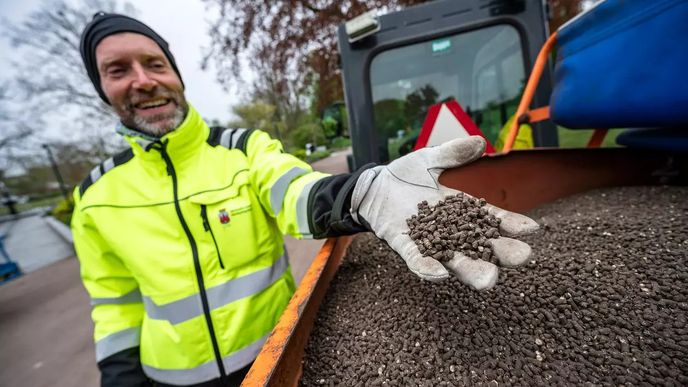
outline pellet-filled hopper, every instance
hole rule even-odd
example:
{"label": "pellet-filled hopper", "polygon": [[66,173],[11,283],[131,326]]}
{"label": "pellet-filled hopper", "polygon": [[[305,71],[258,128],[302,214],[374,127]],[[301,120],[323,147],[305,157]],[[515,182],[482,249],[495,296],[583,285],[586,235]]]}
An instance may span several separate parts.
{"label": "pellet-filled hopper", "polygon": [[[672,59],[664,62],[668,66],[662,70],[649,71],[635,59],[646,58],[662,46],[651,38],[657,34],[667,36],[667,27],[676,30],[674,36],[687,33],[685,23],[680,19],[688,13],[688,6],[684,3],[665,0],[651,3],[614,1],[603,2],[553,35],[541,52],[527,85],[510,134],[501,153],[484,157],[461,168],[446,170],[440,178],[441,184],[484,198],[494,205],[517,212],[526,212],[538,206],[564,197],[598,188],[665,184],[686,185],[688,181],[688,127],[684,94],[688,88],[671,86],[688,84],[688,75],[678,67],[677,55],[688,57],[686,46],[670,43]],[[350,242],[350,236],[328,240],[315,258],[283,315],[255,362],[243,385],[250,386],[294,386],[299,384],[305,347],[321,302]],[[598,129],[590,140],[588,148],[576,149],[543,148],[510,151],[520,124],[550,118],[550,107],[529,110],[532,97],[550,50],[556,44],[560,45],[555,77],[557,82],[552,99],[552,119],[569,127],[577,127],[576,117],[582,117],[580,127],[594,128],[663,126],[663,128],[626,132],[616,141],[627,146],[618,148],[599,148],[607,129]],[[637,95],[656,96],[628,114],[623,114],[629,105],[637,102]],[[604,54],[618,49],[621,44],[627,59],[604,60]],[[629,29],[623,20],[636,20],[644,16],[648,21]],[[593,85],[601,94],[590,98],[590,85],[585,82],[586,77],[597,83]],[[608,64],[614,66],[615,72],[606,73],[599,79],[599,70]],[[623,79],[643,79],[642,85],[624,83]],[[606,88],[598,87],[604,82],[615,83]],[[582,78],[571,78],[572,74],[584,74]],[[604,26],[618,27],[616,31],[611,31]],[[586,47],[593,52],[585,53]]]}
{"label": "pellet-filled hopper", "polygon": [[[484,157],[470,165],[446,171],[440,179],[443,184],[484,198],[497,205],[508,209],[522,212],[562,197],[596,188],[606,187],[660,184],[670,177],[675,182],[685,184],[688,167],[686,159],[665,152],[624,148],[600,148],[596,149],[543,149],[511,152],[507,155]],[[350,242],[350,236],[328,240],[315,258],[283,315],[258,357],[244,382],[245,386],[297,386],[300,377],[304,350],[320,304]]]}

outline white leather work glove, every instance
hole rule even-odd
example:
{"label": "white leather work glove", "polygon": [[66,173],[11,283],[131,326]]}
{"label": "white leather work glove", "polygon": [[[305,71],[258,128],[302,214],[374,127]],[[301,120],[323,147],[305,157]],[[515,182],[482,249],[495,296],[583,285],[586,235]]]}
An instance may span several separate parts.
{"label": "white leather work glove", "polygon": [[[498,268],[493,263],[468,257],[458,251],[450,261],[443,263],[431,257],[423,256],[410,236],[406,220],[418,212],[418,203],[426,200],[431,207],[447,197],[461,192],[440,185],[438,178],[444,169],[458,167],[481,157],[485,150],[485,140],[478,135],[467,138],[453,140],[436,147],[425,148],[404,156],[385,166],[380,166],[364,171],[356,182],[351,201],[351,213],[356,221],[365,220],[377,236],[387,242],[404,260],[411,271],[425,280],[438,281],[448,278],[450,270],[465,284],[479,290],[491,288],[498,280]],[[493,252],[501,266],[514,267],[526,262],[531,254],[531,247],[524,242],[507,237],[525,235],[536,231],[539,227],[537,223],[528,217],[487,204],[487,212],[502,220],[499,227],[502,237],[490,240]]]}

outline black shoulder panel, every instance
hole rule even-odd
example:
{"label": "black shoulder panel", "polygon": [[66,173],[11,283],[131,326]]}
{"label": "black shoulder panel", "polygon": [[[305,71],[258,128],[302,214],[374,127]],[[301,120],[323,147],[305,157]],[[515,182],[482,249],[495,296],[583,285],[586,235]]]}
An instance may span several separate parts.
{"label": "black shoulder panel", "polygon": [[86,190],[92,183],[89,174],[80,184],[80,189],[79,187],[80,196],[84,196],[83,195]]}
{"label": "black shoulder panel", "polygon": [[92,185],[103,175],[114,168],[127,162],[132,159],[134,155],[132,149],[129,148],[113,156],[112,158],[108,159],[92,169],[88,176],[81,182],[79,190],[82,197],[88,188]]}
{"label": "black shoulder panel", "polygon": [[254,132],[254,129],[232,128],[228,128],[215,126],[210,128],[210,132],[207,141],[208,144],[214,147],[220,145],[229,149],[240,149],[245,155],[249,136]]}
{"label": "black shoulder panel", "polygon": [[210,127],[210,131],[209,136],[207,140],[207,143],[213,147],[219,145],[221,136],[223,131],[227,129],[227,128],[219,126],[212,126],[214,127]]}
{"label": "black shoulder panel", "polygon": [[246,151],[248,140],[249,138],[254,131],[254,129],[248,129],[243,132],[238,139],[236,148],[241,150],[245,155],[247,151],[247,149]]}
{"label": "black shoulder panel", "polygon": [[120,152],[114,156],[113,157],[114,162],[114,166],[118,166],[123,164],[127,162],[132,159],[134,155],[132,150],[133,149],[129,148],[125,150],[121,152]]}

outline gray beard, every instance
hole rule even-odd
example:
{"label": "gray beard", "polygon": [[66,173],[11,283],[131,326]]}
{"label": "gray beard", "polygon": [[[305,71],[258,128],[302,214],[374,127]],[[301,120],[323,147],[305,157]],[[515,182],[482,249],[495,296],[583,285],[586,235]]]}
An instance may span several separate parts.
{"label": "gray beard", "polygon": [[[153,117],[155,123],[151,123],[138,115],[134,115],[134,128],[146,134],[156,137],[160,137],[176,129],[184,120],[187,113],[183,107],[178,104],[171,116],[161,117]],[[158,120],[157,118],[163,118]]]}

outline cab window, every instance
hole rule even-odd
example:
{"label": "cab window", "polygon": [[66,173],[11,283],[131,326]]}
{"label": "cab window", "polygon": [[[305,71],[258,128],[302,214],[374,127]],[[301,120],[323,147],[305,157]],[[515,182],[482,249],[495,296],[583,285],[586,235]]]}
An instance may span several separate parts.
{"label": "cab window", "polygon": [[525,83],[524,58],[518,31],[512,25],[498,25],[386,50],[375,56],[370,65],[370,76],[375,128],[379,141],[379,150],[383,161],[392,160],[411,151],[416,141],[428,110],[431,105],[450,100],[456,100],[474,121],[492,143],[497,139],[500,129],[515,112]]}

